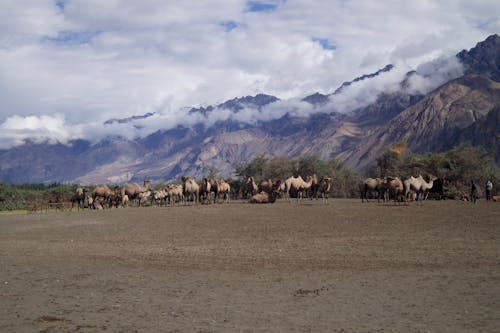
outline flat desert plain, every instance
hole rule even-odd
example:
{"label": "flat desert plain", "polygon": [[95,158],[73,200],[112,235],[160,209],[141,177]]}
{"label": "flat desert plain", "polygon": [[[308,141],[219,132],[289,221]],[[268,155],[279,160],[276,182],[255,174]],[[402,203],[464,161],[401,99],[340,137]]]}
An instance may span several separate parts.
{"label": "flat desert plain", "polygon": [[322,201],[284,202],[267,205],[253,205],[243,202],[216,205],[111,209],[102,211],[63,212],[47,214],[0,215],[0,332],[500,332],[500,204],[481,201],[476,204],[454,201],[430,201],[406,205],[363,203],[358,200],[336,199],[323,206]]}

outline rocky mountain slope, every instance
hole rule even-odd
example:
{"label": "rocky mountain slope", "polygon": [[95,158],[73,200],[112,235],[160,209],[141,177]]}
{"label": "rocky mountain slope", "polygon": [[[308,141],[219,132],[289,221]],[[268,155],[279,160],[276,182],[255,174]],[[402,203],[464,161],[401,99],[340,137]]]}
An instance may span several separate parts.
{"label": "rocky mountain slope", "polygon": [[[500,164],[499,140],[500,116],[500,36],[493,35],[470,50],[460,52],[457,56],[463,64],[465,75],[445,83],[424,96],[407,91],[403,81],[399,91],[380,94],[375,102],[347,114],[339,113],[328,104],[330,98],[355,83],[372,79],[393,69],[392,65],[345,83],[333,93],[325,95],[317,93],[301,99],[320,110],[302,118],[290,112],[277,119],[244,124],[232,118],[207,127],[201,124],[158,131],[146,137],[134,140],[107,139],[94,145],[79,139],[68,146],[29,143],[0,152],[0,180],[13,183],[41,182],[120,183],[128,181],[141,181],[146,178],[165,181],[179,179],[181,175],[203,176],[212,168],[218,169],[224,177],[231,175],[235,164],[250,160],[258,155],[295,158],[313,153],[324,158],[337,157],[359,171],[366,168],[393,143],[404,140],[412,152],[443,151],[462,143],[481,145],[495,154],[496,160]],[[248,108],[262,110],[280,100],[273,96],[261,94],[229,100],[221,105],[189,109],[188,113],[199,113],[209,118],[216,109],[226,109],[236,114],[245,112]],[[107,124],[122,124],[154,116],[154,113],[141,116],[110,120]]]}

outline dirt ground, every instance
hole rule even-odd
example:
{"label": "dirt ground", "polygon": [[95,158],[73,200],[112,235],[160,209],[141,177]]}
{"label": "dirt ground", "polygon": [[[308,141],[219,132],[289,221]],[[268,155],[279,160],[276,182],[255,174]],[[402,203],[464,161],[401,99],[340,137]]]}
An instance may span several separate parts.
{"label": "dirt ground", "polygon": [[476,204],[454,201],[428,201],[422,204],[402,205],[369,203],[362,204],[357,200],[331,200],[327,206],[318,201],[298,203],[279,202],[272,205],[252,205],[241,202],[224,205],[151,208],[132,208],[30,215],[0,215],[0,332],[500,332],[500,204],[481,201]]}

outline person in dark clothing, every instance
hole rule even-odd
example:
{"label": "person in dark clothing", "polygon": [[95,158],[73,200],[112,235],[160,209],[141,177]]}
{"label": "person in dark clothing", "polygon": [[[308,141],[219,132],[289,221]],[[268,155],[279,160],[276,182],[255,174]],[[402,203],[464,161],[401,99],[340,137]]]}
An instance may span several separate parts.
{"label": "person in dark clothing", "polygon": [[471,179],[471,185],[470,196],[470,200],[472,203],[476,203],[477,195],[477,186],[474,180],[475,179]]}
{"label": "person in dark clothing", "polygon": [[486,196],[486,200],[489,201],[492,199],[492,194],[493,184],[490,179],[486,183],[485,188]]}

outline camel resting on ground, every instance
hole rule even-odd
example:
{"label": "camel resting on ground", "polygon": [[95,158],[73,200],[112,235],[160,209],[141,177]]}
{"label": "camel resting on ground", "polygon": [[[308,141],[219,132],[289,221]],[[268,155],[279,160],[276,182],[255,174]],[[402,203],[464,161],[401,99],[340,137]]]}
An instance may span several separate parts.
{"label": "camel resting on ground", "polygon": [[264,191],[257,194],[253,195],[249,201],[251,203],[274,203],[279,194],[280,193],[278,193],[274,191],[270,193]]}

